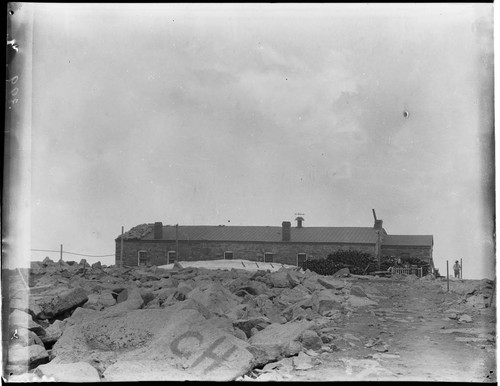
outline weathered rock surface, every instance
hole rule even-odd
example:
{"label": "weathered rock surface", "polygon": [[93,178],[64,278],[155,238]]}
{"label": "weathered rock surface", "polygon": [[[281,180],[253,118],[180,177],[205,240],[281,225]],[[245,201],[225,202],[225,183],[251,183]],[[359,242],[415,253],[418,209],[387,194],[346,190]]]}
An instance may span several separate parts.
{"label": "weathered rock surface", "polygon": [[[393,286],[406,285],[418,290],[419,284],[441,286],[438,282],[365,278],[357,275],[325,277],[312,272],[283,268],[278,271],[212,270],[204,268],[182,268],[167,270],[151,267],[89,267],[85,262],[36,263],[33,272],[16,273],[10,292],[12,296],[9,334],[18,330],[8,346],[13,358],[6,368],[17,373],[38,367],[37,374],[46,379],[54,378],[75,366],[62,381],[87,381],[76,376],[84,368],[88,379],[109,381],[122,380],[231,380],[235,379],[286,380],[291,372],[311,373],[325,357],[325,353],[343,352],[357,347],[380,352],[370,357],[384,360],[398,358],[390,351],[392,328],[403,325],[413,328],[424,321],[419,313],[403,316],[406,298],[397,291],[389,298],[383,282]],[[463,326],[459,333],[468,334],[465,323],[475,323],[486,311],[492,289],[490,282],[484,282],[487,294],[476,285],[464,284],[464,288],[458,287],[449,295],[453,301],[442,306],[436,315],[440,322]],[[386,334],[366,346],[366,340],[340,332],[352,318],[370,319],[367,335]],[[493,349],[494,330],[484,330],[477,337],[459,336],[456,343],[482,344],[486,351]],[[69,307],[54,311],[50,301],[58,305],[65,296]],[[86,301],[77,305],[70,298],[78,292],[85,295]],[[393,302],[392,308],[370,310],[379,303]],[[49,367],[40,365],[50,359]],[[454,320],[445,316],[453,314]],[[31,288],[25,288],[28,280]]]}
{"label": "weathered rock surface", "polygon": [[369,299],[370,298],[365,297],[361,297],[353,295],[350,295],[347,302],[351,307],[358,307],[373,306],[378,304],[377,302]]}
{"label": "weathered rock surface", "polygon": [[100,382],[101,380],[97,370],[87,362],[82,362],[63,364],[57,364],[52,362],[37,367],[34,372],[37,376],[42,377],[44,376],[53,378],[57,382],[76,382],[80,383],[87,382]]}
{"label": "weathered rock surface", "polygon": [[38,323],[34,322],[31,315],[21,310],[15,309],[9,316],[9,329],[11,332],[15,329],[26,328],[39,336],[45,335],[45,330]]}
{"label": "weathered rock surface", "polygon": [[472,321],[472,319],[469,315],[465,314],[463,315],[459,318],[459,322],[471,323]]}
{"label": "weathered rock surface", "polygon": [[10,309],[17,309],[21,311],[28,313],[35,318],[39,316],[42,311],[40,307],[36,303],[33,299],[29,298],[28,294],[24,293],[23,295],[18,294],[18,297],[15,297],[10,300],[9,305]]}
{"label": "weathered rock surface", "polygon": [[280,269],[279,271],[269,274],[267,278],[268,279],[268,283],[273,287],[278,288],[286,288],[291,286],[290,283],[289,278],[288,280],[287,270],[283,269]]}
{"label": "weathered rock surface", "polygon": [[117,300],[117,304],[109,307],[106,310],[106,312],[112,312],[117,313],[139,309],[144,305],[144,301],[139,290],[136,288],[127,288],[119,293]]}
{"label": "weathered rock surface", "polygon": [[34,332],[29,330],[25,328],[18,328],[16,333],[12,335],[11,336],[11,340],[17,344],[21,345],[22,346],[27,346],[35,344],[37,344],[43,347],[44,347],[44,345],[41,339]]}
{"label": "weathered rock surface", "polygon": [[260,331],[267,327],[272,322],[266,317],[262,316],[260,317],[252,317],[248,319],[239,319],[232,322],[234,326],[244,332],[247,338],[250,338],[252,329],[255,328]]}
{"label": "weathered rock surface", "polygon": [[81,288],[73,288],[59,293],[54,296],[45,297],[36,301],[42,310],[39,316],[42,319],[46,319],[53,318],[71,309],[84,304],[88,299],[86,291]]}
{"label": "weathered rock surface", "polygon": [[322,290],[326,288],[318,282],[317,277],[313,276],[309,277],[307,277],[307,278],[303,280],[301,284],[305,287],[310,291],[312,292]]}
{"label": "weathered rock surface", "polygon": [[318,350],[322,347],[323,343],[319,335],[314,331],[310,330],[307,330],[302,333],[300,340],[303,346],[303,347],[307,349]]}
{"label": "weathered rock surface", "polygon": [[282,325],[274,323],[263,330],[252,336],[249,340],[251,347],[251,351],[255,354],[257,363],[264,363],[297,353],[301,350],[302,345],[298,342],[303,332],[313,327],[313,322],[305,321],[297,321]]}
{"label": "weathered rock surface", "polygon": [[41,337],[41,340],[44,344],[49,345],[55,343],[62,335],[65,326],[67,322],[65,321],[55,320],[50,326],[45,329],[45,335]]}
{"label": "weathered rock surface", "polygon": [[223,315],[230,311],[232,308],[240,303],[240,299],[220,284],[211,282],[203,283],[188,293],[187,297],[194,300],[203,305],[213,313]]}
{"label": "weathered rock surface", "polygon": [[31,369],[41,364],[49,362],[49,355],[43,346],[36,344],[27,346],[23,346],[19,344],[14,344],[9,347],[8,354],[8,359],[10,364],[24,367],[27,369]]}
{"label": "weathered rock surface", "polygon": [[[57,342],[52,350],[56,363],[67,363],[94,360],[110,365],[114,362],[141,360],[154,361],[178,368],[194,379],[228,380],[233,379],[249,370],[251,365],[252,355],[246,348],[246,343],[221,329],[195,309],[183,308],[183,303],[178,306],[162,309],[131,310],[120,315],[109,316],[107,312],[94,318],[66,328],[63,335]],[[111,369],[104,377],[116,380],[120,376]],[[128,372],[119,379],[127,380]],[[164,380],[170,380],[167,376]],[[168,376],[166,371],[163,375]]]}
{"label": "weathered rock surface", "polygon": [[313,297],[314,305],[315,310],[321,315],[328,311],[342,308],[342,304],[345,300],[344,295],[338,294],[335,290],[329,289],[324,289],[315,293],[315,297]]}
{"label": "weathered rock surface", "polygon": [[330,289],[334,289],[339,290],[343,289],[346,285],[343,280],[331,278],[323,277],[318,277],[317,281],[320,284],[325,288]]}
{"label": "weathered rock surface", "polygon": [[116,304],[116,300],[113,296],[112,291],[106,291],[108,292],[95,293],[88,295],[88,299],[86,303],[81,307],[97,310],[101,310],[105,308]]}

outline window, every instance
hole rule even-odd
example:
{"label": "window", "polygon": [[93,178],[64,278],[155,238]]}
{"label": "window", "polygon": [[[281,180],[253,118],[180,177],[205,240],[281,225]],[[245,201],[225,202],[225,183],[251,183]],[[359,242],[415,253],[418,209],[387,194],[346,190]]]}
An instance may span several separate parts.
{"label": "window", "polygon": [[138,251],[138,266],[142,266],[147,265],[147,251],[143,250],[139,250],[141,251]]}
{"label": "window", "polygon": [[233,252],[229,251],[225,252],[224,253],[224,259],[231,260],[233,259]]}
{"label": "window", "polygon": [[176,260],[176,251],[168,251],[167,254],[167,264],[170,264],[175,262]]}
{"label": "window", "polygon": [[297,265],[298,267],[302,267],[303,263],[307,260],[307,256],[306,253],[299,253],[297,256]]}
{"label": "window", "polygon": [[269,252],[266,252],[264,255],[264,262],[267,262],[272,263],[273,261],[273,253]]}

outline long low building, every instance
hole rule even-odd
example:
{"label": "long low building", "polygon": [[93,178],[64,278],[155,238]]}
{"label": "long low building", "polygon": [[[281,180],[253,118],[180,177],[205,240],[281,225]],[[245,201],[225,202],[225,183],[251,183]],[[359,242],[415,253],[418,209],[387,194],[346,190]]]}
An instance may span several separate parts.
{"label": "long low building", "polygon": [[[428,264],[433,271],[433,235],[390,235],[383,229],[383,221],[375,218],[374,227],[306,227],[302,225],[304,219],[298,216],[295,227],[288,221],[284,221],[281,226],[205,226],[165,225],[161,222],[139,225],[124,233],[122,242],[121,235],[116,238],[116,263],[129,266],[146,265],[165,265],[177,261],[189,261],[231,259],[244,259],[254,261],[273,262],[291,265],[300,265],[306,259],[325,257],[337,250],[356,250],[369,253],[374,256],[415,257]],[[120,251],[123,243],[123,257]]]}

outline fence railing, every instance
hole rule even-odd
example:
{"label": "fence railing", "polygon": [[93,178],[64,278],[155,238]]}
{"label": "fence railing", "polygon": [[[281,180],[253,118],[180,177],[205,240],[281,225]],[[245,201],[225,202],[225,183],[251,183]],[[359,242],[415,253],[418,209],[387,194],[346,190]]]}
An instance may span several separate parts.
{"label": "fence railing", "polygon": [[413,268],[395,267],[391,267],[390,270],[392,274],[392,275],[397,274],[403,274],[407,275],[414,274],[421,278],[423,274],[423,270],[422,267],[418,268]]}

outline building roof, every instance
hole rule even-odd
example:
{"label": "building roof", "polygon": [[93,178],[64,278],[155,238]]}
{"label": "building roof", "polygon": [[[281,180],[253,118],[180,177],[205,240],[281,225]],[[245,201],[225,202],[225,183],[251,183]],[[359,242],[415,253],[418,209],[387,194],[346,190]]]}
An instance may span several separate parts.
{"label": "building roof", "polygon": [[384,239],[383,246],[433,246],[433,235],[387,235]]}
{"label": "building roof", "polygon": [[[270,226],[178,226],[178,240],[217,241],[268,242],[282,242],[282,227]],[[377,240],[377,234],[375,229],[371,227],[303,227],[301,228],[291,227],[291,242],[320,243],[336,242],[337,243],[365,243],[374,244]],[[163,240],[176,240],[176,226],[163,226]],[[154,236],[152,231],[140,239],[147,240],[152,240]]]}
{"label": "building roof", "polygon": [[[272,226],[226,226],[200,225],[186,226],[178,225],[176,238],[176,225],[165,225],[163,229],[162,240],[197,241],[257,242],[282,242],[282,227]],[[378,238],[377,229],[370,227],[290,227],[290,242],[305,243],[332,243],[375,244]],[[433,246],[433,235],[388,235],[383,228],[383,241],[382,246]],[[154,224],[141,224],[124,233],[124,240],[154,240]]]}

